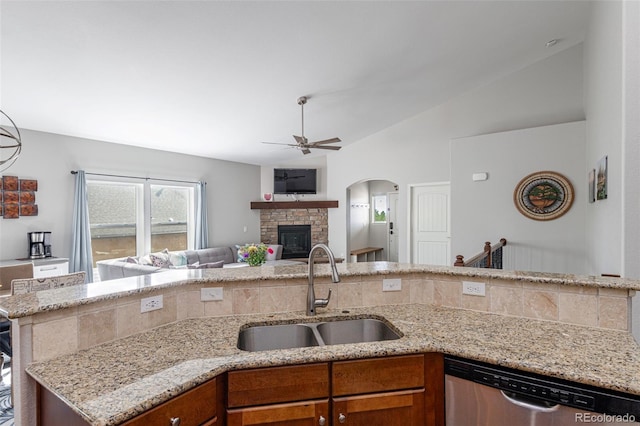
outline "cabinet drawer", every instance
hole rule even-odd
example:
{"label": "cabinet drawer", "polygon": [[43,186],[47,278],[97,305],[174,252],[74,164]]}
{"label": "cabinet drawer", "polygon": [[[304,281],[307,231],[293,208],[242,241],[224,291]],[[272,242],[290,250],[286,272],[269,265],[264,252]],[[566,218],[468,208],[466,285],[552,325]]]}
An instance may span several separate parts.
{"label": "cabinet drawer", "polygon": [[228,407],[232,408],[268,404],[328,398],[329,394],[329,368],[327,363],[266,368],[228,372]]}
{"label": "cabinet drawer", "polygon": [[180,426],[196,426],[201,425],[215,417],[217,413],[217,379],[213,379],[188,391],[138,416],[123,424],[125,426],[169,425],[172,418],[180,418]]}
{"label": "cabinet drawer", "polygon": [[39,265],[33,267],[33,272],[34,278],[40,278],[57,276],[61,275],[65,275],[69,273],[68,262],[62,262],[58,263],[50,263]]}
{"label": "cabinet drawer", "polygon": [[362,394],[424,387],[425,380],[424,367],[424,355],[410,355],[404,356],[348,361],[334,362],[332,372],[332,394],[336,396]]}

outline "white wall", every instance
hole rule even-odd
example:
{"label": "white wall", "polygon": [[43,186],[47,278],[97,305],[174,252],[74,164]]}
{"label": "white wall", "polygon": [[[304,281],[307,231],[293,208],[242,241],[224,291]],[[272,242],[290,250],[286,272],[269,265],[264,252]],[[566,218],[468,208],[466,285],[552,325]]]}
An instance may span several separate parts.
{"label": "white wall", "polygon": [[450,181],[450,158],[449,141],[455,138],[583,120],[584,116],[582,104],[582,45],[576,45],[489,85],[466,93],[459,97],[364,139],[344,147],[340,152],[327,154],[327,199],[339,199],[340,207],[329,211],[329,241],[335,253],[346,253],[346,188],[356,182],[371,179],[388,180],[399,184],[399,207],[397,229],[400,237],[399,261],[408,262],[408,250],[406,238],[407,224],[408,188],[409,184]]}
{"label": "white wall", "polygon": [[[300,158],[291,162],[286,162],[271,166],[262,166],[260,170],[261,182],[261,194],[268,193],[273,193],[274,187],[274,179],[273,172],[274,168],[313,168],[317,169],[317,194],[313,194],[295,195],[298,200],[327,200],[326,156],[304,156],[300,152]],[[274,196],[274,201],[293,201],[292,196],[280,194]]]}
{"label": "white wall", "polygon": [[[452,254],[461,254],[467,258],[480,252],[485,241],[496,243],[503,236],[509,241],[505,249],[504,268],[514,270],[569,273],[586,273],[585,222],[585,208],[587,204],[587,186],[585,164],[585,122],[568,123],[459,139],[451,141],[452,164],[451,181],[451,219],[454,231],[452,235]],[[563,216],[551,221],[538,221],[530,219],[519,213],[514,204],[513,197],[514,190],[521,179],[530,174],[539,171],[554,171],[562,174],[570,181],[574,190],[574,201],[570,210]],[[472,173],[488,172],[489,180],[473,182]]]}
{"label": "white wall", "polygon": [[622,106],[623,102],[622,77],[622,2],[617,1],[607,2],[593,2],[589,28],[585,43],[585,88],[586,142],[586,168],[595,168],[598,160],[604,156],[608,155],[608,198],[587,206],[587,239],[586,243],[589,248],[587,260],[593,274],[598,275],[602,273],[621,274],[623,269],[622,243],[623,239],[623,190],[622,172],[624,165],[622,154]]}
{"label": "white wall", "polygon": [[[369,246],[369,240],[371,209],[371,199],[369,190],[369,186],[367,182],[362,182],[353,185],[348,188],[348,194],[347,201],[349,205],[347,209],[348,213],[348,221],[349,225],[348,230],[347,250],[362,248]],[[363,206],[368,205],[368,208]]]}
{"label": "white wall", "polygon": [[[90,172],[154,177],[194,181],[203,180],[208,183],[209,246],[226,245],[259,240],[259,212],[250,210],[250,201],[260,199],[260,168],[255,166],[172,153],[21,129],[23,140],[23,151],[16,163],[3,173],[7,175],[39,180],[36,196],[39,212],[38,216],[15,219],[0,219],[0,259],[9,259],[27,256],[27,231],[52,231],[53,256],[68,257],[70,253],[74,177],[69,171],[80,169]],[[245,224],[248,232],[243,232]]]}

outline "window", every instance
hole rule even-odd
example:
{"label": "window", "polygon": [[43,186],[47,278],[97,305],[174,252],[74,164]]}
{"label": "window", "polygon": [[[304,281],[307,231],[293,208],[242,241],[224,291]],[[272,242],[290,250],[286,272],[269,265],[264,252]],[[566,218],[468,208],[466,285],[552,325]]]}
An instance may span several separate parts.
{"label": "window", "polygon": [[150,252],[160,251],[166,248],[171,251],[192,249],[194,245],[194,186],[165,185],[147,182],[89,180],[87,184],[87,195],[94,266],[96,261],[129,256],[141,256]]}
{"label": "window", "polygon": [[372,198],[372,203],[373,207],[372,212],[372,223],[387,223],[387,195],[374,195]]}

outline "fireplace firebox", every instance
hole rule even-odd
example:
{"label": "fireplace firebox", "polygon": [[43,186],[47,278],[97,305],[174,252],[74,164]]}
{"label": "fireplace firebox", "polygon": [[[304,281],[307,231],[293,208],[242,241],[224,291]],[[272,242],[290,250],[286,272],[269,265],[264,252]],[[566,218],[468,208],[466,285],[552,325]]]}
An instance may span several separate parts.
{"label": "fireplace firebox", "polygon": [[278,244],[283,245],[282,259],[298,258],[304,258],[308,257],[311,247],[311,225],[278,225]]}

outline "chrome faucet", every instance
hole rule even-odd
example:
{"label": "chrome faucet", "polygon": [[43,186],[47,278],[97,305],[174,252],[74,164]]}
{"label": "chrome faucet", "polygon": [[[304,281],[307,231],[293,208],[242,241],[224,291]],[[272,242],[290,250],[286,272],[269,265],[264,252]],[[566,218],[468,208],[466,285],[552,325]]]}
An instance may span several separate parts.
{"label": "chrome faucet", "polygon": [[307,315],[311,316],[316,314],[315,309],[317,307],[325,307],[328,305],[331,294],[331,289],[329,289],[329,293],[326,299],[316,299],[314,288],[314,257],[316,252],[320,249],[324,250],[328,256],[331,269],[332,282],[337,284],[340,280],[338,273],[334,256],[329,247],[324,244],[316,244],[310,251],[308,261],[308,283],[307,306]]}

